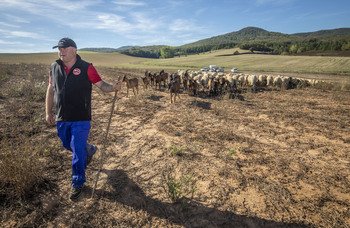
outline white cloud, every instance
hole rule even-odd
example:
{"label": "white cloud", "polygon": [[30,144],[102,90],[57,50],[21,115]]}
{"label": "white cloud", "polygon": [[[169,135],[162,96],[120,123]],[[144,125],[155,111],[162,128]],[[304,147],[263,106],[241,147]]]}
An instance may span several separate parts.
{"label": "white cloud", "polygon": [[15,45],[24,44],[22,42],[12,41],[10,41],[0,40],[0,45]]}
{"label": "white cloud", "polygon": [[21,27],[16,25],[6,23],[4,22],[0,22],[0,25],[8,27],[17,28]]}
{"label": "white cloud", "polygon": [[130,15],[130,20],[134,22],[134,29],[136,29],[139,31],[147,32],[151,32],[162,27],[164,24],[164,23],[161,17],[154,17],[153,15],[142,12],[132,12]]}
{"label": "white cloud", "polygon": [[117,5],[128,6],[142,6],[147,5],[145,4],[147,3],[138,1],[130,0],[125,0],[123,1],[113,1],[113,3]]}
{"label": "white cloud", "polygon": [[97,16],[97,23],[95,24],[95,28],[100,29],[109,30],[115,32],[126,32],[130,30],[131,26],[131,25],[124,20],[124,17],[118,15],[112,14],[103,14]]}
{"label": "white cloud", "polygon": [[18,31],[11,31],[9,34],[15,37],[22,37],[27,38],[40,39],[42,38],[39,34],[30,32]]}
{"label": "white cloud", "polygon": [[4,38],[24,38],[41,39],[45,39],[45,38],[37,33],[28,32],[22,31],[13,31],[0,29],[0,34],[2,33]]}
{"label": "white cloud", "polygon": [[79,11],[83,10],[89,6],[95,5],[102,1],[98,0],[83,0],[79,1],[59,0],[61,1],[53,0],[38,0],[34,1],[22,0],[2,0],[2,9],[12,9],[17,11],[19,10],[33,14],[38,15],[45,16],[45,15],[49,16],[50,14],[56,12],[57,14],[60,10],[73,11],[79,12]]}
{"label": "white cloud", "polygon": [[21,17],[10,14],[4,14],[4,18],[5,18],[12,22],[17,23],[30,23],[28,19],[25,19]]}

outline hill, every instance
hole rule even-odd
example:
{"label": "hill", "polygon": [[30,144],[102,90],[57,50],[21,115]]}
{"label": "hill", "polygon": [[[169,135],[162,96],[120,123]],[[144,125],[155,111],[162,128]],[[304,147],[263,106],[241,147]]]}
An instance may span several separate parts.
{"label": "hill", "polygon": [[337,28],[339,29],[326,30],[322,30],[314,32],[298,33],[292,34],[296,36],[307,37],[323,37],[340,36],[350,36],[350,28]]}
{"label": "hill", "polygon": [[260,28],[254,27],[247,27],[245,28],[240,30],[236,32],[233,32],[222,35],[217,36],[206,39],[201,40],[188,44],[181,46],[182,47],[195,46],[199,46],[211,44],[219,44],[236,42],[238,43],[250,41],[255,41],[278,40],[288,40],[297,39],[297,37],[292,35],[285,34],[277,32],[270,32]]}
{"label": "hill", "polygon": [[350,49],[350,28],[344,28],[329,30],[323,30],[315,32],[290,34],[286,34],[267,31],[263,29],[255,27],[248,27],[241,30],[210,38],[201,40],[196,42],[184,45],[178,48],[179,53],[195,54],[207,51],[237,47],[254,52],[261,52],[273,54],[294,54],[311,53],[314,55],[316,51],[320,55],[324,54],[326,55],[347,56]]}
{"label": "hill", "polygon": [[350,28],[341,28],[329,30],[323,30],[312,32],[289,34],[268,31],[261,28],[253,27],[247,27],[238,31],[216,36],[180,46],[167,50],[172,53],[164,53],[162,57],[161,49],[166,45],[140,46],[124,46],[117,49],[107,48],[86,48],[81,50],[100,52],[120,52],[127,55],[148,58],[166,58],[176,56],[201,53],[214,50],[234,48],[240,48],[245,50],[249,50],[253,52],[260,52],[272,54],[303,54],[312,53],[312,55],[325,55],[348,56],[350,48]]}

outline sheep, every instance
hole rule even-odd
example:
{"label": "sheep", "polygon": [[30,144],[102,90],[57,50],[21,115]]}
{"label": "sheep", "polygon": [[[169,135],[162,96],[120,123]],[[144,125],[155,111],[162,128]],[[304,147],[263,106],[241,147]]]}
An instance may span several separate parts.
{"label": "sheep", "polygon": [[181,77],[179,78],[182,79],[184,77],[188,70],[178,70],[177,74]]}
{"label": "sheep", "polygon": [[314,79],[306,79],[307,83],[312,86],[316,86],[315,85],[316,80]]}
{"label": "sheep", "polygon": [[138,95],[138,79],[136,78],[128,79],[126,75],[125,74],[122,81],[126,83],[127,91],[127,96],[128,98],[129,89],[133,89],[134,94],[136,97],[135,89],[135,87]]}
{"label": "sheep", "polygon": [[247,78],[247,83],[250,88],[251,86],[252,91],[255,92],[256,88],[256,84],[258,80],[258,77],[255,75],[249,75]]}
{"label": "sheep", "polygon": [[267,85],[267,76],[265,75],[259,75],[258,79],[259,85],[259,86],[264,87]]}
{"label": "sheep", "polygon": [[269,86],[272,86],[273,84],[274,79],[272,75],[268,75],[267,78],[267,84],[265,85]]}
{"label": "sheep", "polygon": [[187,82],[188,86],[188,94],[190,94],[191,96],[191,94],[195,95],[197,94],[197,90],[199,85],[198,84],[194,79],[190,78],[189,78]]}
{"label": "sheep", "polygon": [[274,86],[280,88],[281,88],[282,83],[282,79],[280,75],[278,75],[278,76],[274,78],[273,83]]}
{"label": "sheep", "polygon": [[221,76],[222,75],[217,75],[215,79],[218,83],[217,84],[218,94],[222,95],[223,94],[223,90],[225,90],[225,88],[226,90],[225,85],[227,85],[227,81],[226,78]]}
{"label": "sheep", "polygon": [[237,84],[239,84],[241,89],[242,89],[245,84],[245,79],[244,75],[239,75],[237,80]]}
{"label": "sheep", "polygon": [[190,71],[189,74],[189,79],[192,79],[199,74],[202,74],[200,72],[194,71]]}
{"label": "sheep", "polygon": [[230,90],[230,95],[231,97],[234,91],[235,95],[237,91],[237,82],[233,76],[227,75],[226,76],[226,82]]}
{"label": "sheep", "polygon": [[283,76],[282,75],[281,80],[282,78],[281,89],[286,90],[289,88],[289,84],[291,79],[290,77]]}
{"label": "sheep", "polygon": [[202,75],[198,75],[193,79],[196,80],[199,85],[202,86],[202,91],[203,91],[207,88],[208,84],[209,76],[208,74],[202,74],[204,75],[200,74]]}
{"label": "sheep", "polygon": [[168,87],[170,94],[170,103],[175,103],[176,99],[176,95],[180,99],[179,93],[180,89],[181,80],[179,75],[175,75],[173,79],[169,82]]}
{"label": "sheep", "polygon": [[291,80],[290,77],[278,75],[279,76],[275,77],[273,82],[274,86],[279,88],[283,90],[284,90],[288,89],[290,81]]}

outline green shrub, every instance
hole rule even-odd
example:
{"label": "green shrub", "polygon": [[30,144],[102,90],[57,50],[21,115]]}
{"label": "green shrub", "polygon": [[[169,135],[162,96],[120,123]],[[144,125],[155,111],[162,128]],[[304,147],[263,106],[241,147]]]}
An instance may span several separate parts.
{"label": "green shrub", "polygon": [[172,155],[176,155],[181,156],[183,153],[184,146],[183,148],[183,146],[179,148],[175,145],[171,144],[170,148],[171,152]]}
{"label": "green shrub", "polygon": [[43,178],[41,169],[42,165],[39,160],[40,154],[40,150],[41,146],[37,143],[30,142],[27,137],[21,137],[22,139],[15,145],[10,143],[5,136],[0,143],[1,150],[0,157],[0,183],[1,187],[0,194],[3,195],[13,197],[20,197],[29,191],[32,187],[41,182]]}
{"label": "green shrub", "polygon": [[187,208],[187,201],[186,199],[189,195],[192,199],[194,194],[197,191],[196,180],[193,179],[193,172],[189,172],[184,174],[181,174],[178,178],[174,175],[179,172],[175,172],[174,168],[170,168],[170,169],[163,172],[162,185],[162,186],[168,197],[172,202],[177,203],[179,202],[182,203],[183,208]]}

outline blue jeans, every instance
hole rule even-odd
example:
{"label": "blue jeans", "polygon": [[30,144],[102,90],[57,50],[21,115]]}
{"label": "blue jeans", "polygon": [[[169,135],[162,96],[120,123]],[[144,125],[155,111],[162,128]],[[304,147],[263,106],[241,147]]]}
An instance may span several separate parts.
{"label": "blue jeans", "polygon": [[83,186],[86,181],[85,176],[85,172],[87,157],[87,150],[86,146],[89,133],[91,126],[90,121],[74,121],[70,122],[57,122],[57,134],[61,141],[62,141],[63,147],[73,152],[72,163],[72,187],[74,188]]}

